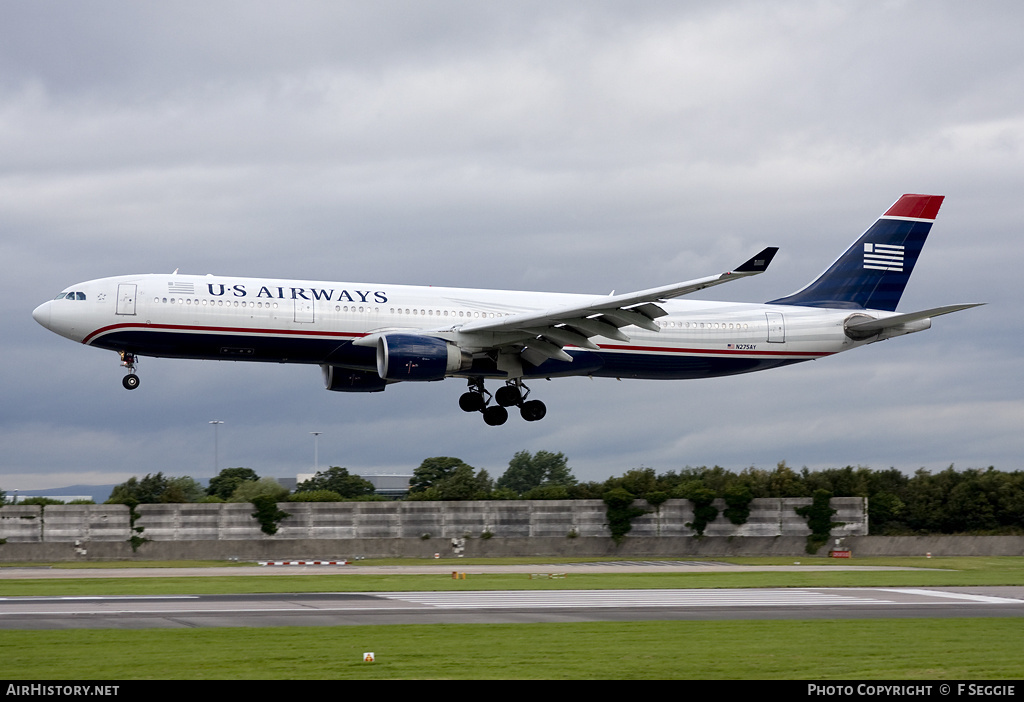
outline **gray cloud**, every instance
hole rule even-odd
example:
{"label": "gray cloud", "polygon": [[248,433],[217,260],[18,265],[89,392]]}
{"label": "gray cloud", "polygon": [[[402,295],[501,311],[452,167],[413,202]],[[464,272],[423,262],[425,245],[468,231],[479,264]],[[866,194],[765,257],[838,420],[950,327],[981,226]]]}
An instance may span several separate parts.
{"label": "gray cloud", "polygon": [[[41,2],[8,6],[0,33],[0,280],[4,398],[0,414],[0,487],[42,487],[154,472],[212,475],[211,419],[224,419],[222,462],[282,476],[310,467],[309,431],[322,430],[320,460],[368,470],[411,469],[426,455],[457,455],[498,475],[517,449],[565,451],[579,476],[596,479],[644,464],[666,471],[688,465],[843,465],[1019,468],[1021,418],[1017,267],[1021,259],[1024,56],[1018,46],[1023,11],[1010,3],[664,3],[217,3],[92,3],[87,7]],[[34,325],[30,309],[73,282],[121,273],[166,271],[589,292],[624,291],[718,272],[768,244],[782,247],[770,273],[699,297],[759,301],[789,293],[815,276],[902,192],[934,192],[948,196],[901,308],[984,300],[989,306],[936,320],[933,330],[818,362],[739,378],[667,383],[570,380],[534,383],[551,410],[544,422],[490,428],[455,407],[462,381],[391,388],[380,396],[347,396],[322,391],[317,368],[143,359],[143,388],[125,394],[114,355],[76,347]]]}

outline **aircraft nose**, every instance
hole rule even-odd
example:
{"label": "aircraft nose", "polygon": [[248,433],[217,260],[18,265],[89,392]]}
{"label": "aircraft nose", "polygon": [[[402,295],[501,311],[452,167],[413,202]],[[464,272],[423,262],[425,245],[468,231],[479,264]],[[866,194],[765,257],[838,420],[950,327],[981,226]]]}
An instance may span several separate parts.
{"label": "aircraft nose", "polygon": [[33,319],[46,328],[50,328],[51,314],[51,305],[52,301],[47,301],[34,309],[32,313]]}

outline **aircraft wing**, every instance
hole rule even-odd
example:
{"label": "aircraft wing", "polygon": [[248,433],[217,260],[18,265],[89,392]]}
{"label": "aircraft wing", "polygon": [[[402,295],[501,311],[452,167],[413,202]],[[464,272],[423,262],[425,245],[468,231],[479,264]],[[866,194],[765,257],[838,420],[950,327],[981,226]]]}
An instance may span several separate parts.
{"label": "aircraft wing", "polygon": [[777,247],[768,247],[733,270],[699,279],[618,295],[596,296],[580,304],[535,312],[523,313],[465,324],[458,328],[458,334],[474,336],[497,332],[502,340],[501,346],[517,345],[522,347],[521,357],[532,364],[538,365],[548,359],[573,360],[561,348],[569,345],[592,349],[599,348],[589,338],[599,336],[628,342],[629,338],[619,329],[632,325],[652,331],[661,331],[653,320],[668,314],[656,303],[717,285],[764,272],[777,251]]}

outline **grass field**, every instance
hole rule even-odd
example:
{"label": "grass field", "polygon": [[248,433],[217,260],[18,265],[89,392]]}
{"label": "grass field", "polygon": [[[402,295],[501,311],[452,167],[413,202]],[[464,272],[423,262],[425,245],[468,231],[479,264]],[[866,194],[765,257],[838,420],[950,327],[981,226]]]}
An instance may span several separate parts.
{"label": "grass field", "polygon": [[[940,680],[1021,679],[1024,675],[1024,628],[1017,619],[756,621],[517,624],[359,626],[235,629],[4,631],[0,639],[3,677],[26,680],[241,679],[809,679]],[[375,663],[363,663],[363,652],[374,652]]]}
{"label": "grass field", "polygon": [[[653,621],[545,624],[455,624],[281,628],[13,631],[0,632],[0,676],[21,680],[266,679],[781,679],[943,680],[1021,679],[1024,675],[1024,621],[1009,619],[932,619],[777,621]],[[437,575],[337,575],[113,579],[79,578],[68,580],[0,580],[1,595],[344,591],[518,588],[848,586],[873,585],[1024,585],[1024,558],[860,559],[855,564],[917,566],[928,569],[905,571],[573,575],[563,580],[530,580],[523,574],[472,576],[463,582]],[[363,663],[362,653],[374,651],[376,662]]]}

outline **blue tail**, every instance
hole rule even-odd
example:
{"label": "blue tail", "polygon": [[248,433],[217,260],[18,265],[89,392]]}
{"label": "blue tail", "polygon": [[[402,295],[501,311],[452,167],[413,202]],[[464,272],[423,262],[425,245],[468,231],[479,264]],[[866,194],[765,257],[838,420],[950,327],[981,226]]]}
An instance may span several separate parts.
{"label": "blue tail", "polygon": [[768,304],[895,311],[943,200],[943,196],[917,195],[908,194],[903,196],[878,219],[867,231],[818,278],[800,290],[788,296],[772,300]]}

